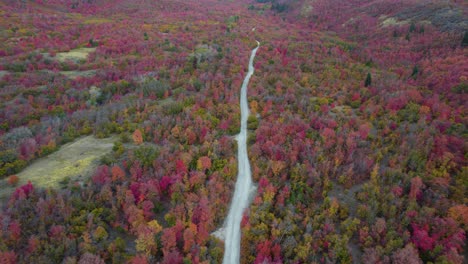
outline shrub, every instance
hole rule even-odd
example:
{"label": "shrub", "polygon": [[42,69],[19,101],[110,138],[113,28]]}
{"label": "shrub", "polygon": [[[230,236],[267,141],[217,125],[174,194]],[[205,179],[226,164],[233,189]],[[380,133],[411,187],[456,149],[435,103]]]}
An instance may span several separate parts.
{"label": "shrub", "polygon": [[146,97],[153,95],[159,98],[163,98],[165,93],[170,89],[170,88],[168,84],[158,80],[154,79],[147,79],[140,85],[139,89],[143,94]]}
{"label": "shrub", "polygon": [[169,115],[176,115],[182,112],[184,108],[184,104],[179,102],[173,102],[169,104],[164,108],[164,113],[168,114]]}
{"label": "shrub", "polygon": [[420,106],[417,104],[413,103],[410,103],[405,106],[405,107],[398,112],[398,116],[401,122],[402,121],[407,121],[411,123],[416,123],[419,119],[420,115],[419,114],[420,110]]}
{"label": "shrub", "polygon": [[159,156],[159,152],[155,147],[149,146],[143,146],[135,150],[134,154],[136,159],[140,161],[142,165],[148,167],[152,165],[154,160]]}
{"label": "shrub", "polygon": [[7,181],[9,185],[14,186],[16,186],[19,180],[19,177],[16,175],[11,175],[8,179]]}
{"label": "shrub", "polygon": [[256,116],[254,115],[249,115],[248,119],[247,124],[248,129],[252,130],[256,130],[258,127],[258,120]]}

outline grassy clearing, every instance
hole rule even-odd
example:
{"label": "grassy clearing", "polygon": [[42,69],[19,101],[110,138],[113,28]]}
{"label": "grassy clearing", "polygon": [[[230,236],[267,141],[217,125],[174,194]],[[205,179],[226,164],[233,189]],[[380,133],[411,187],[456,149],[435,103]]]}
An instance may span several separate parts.
{"label": "grassy clearing", "polygon": [[95,75],[96,74],[96,70],[89,70],[87,71],[60,71],[60,74],[64,75],[71,79],[75,79],[79,77],[91,77]]}
{"label": "grassy clearing", "polygon": [[[25,184],[30,180],[35,186],[42,187],[58,187],[61,181],[68,179],[83,179],[90,176],[99,163],[99,161],[102,156],[111,152],[114,142],[117,141],[117,137],[98,139],[92,136],[87,136],[62,146],[59,150],[46,157],[39,159],[18,174],[19,180],[17,187]],[[0,200],[7,198],[13,192],[15,188],[8,185],[6,178],[0,181]]]}
{"label": "grassy clearing", "polygon": [[409,24],[409,21],[403,20],[397,20],[397,19],[392,17],[388,18],[385,17],[382,23],[380,24],[384,27],[393,26],[400,26],[404,25]]}
{"label": "grassy clearing", "polygon": [[84,24],[96,24],[109,23],[113,22],[113,20],[105,18],[97,17],[92,17],[94,18],[89,18],[84,20]]}
{"label": "grassy clearing", "polygon": [[0,80],[2,78],[10,72],[6,71],[2,71],[4,70],[0,71]]}
{"label": "grassy clearing", "polygon": [[86,60],[88,56],[90,53],[95,51],[97,49],[95,48],[77,48],[79,49],[74,49],[67,52],[65,52],[57,53],[56,56],[57,60],[63,62],[67,60],[72,60],[77,61]]}

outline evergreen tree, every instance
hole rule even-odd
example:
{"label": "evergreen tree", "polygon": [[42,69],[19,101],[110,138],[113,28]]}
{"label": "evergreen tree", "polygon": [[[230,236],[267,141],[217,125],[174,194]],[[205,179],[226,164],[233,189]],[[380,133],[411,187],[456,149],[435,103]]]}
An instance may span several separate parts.
{"label": "evergreen tree", "polygon": [[367,87],[371,85],[372,83],[372,78],[370,73],[368,73],[366,78],[365,80],[365,84],[364,82],[365,87]]}
{"label": "evergreen tree", "polygon": [[413,70],[411,76],[411,77],[416,78],[419,72],[419,69],[417,65],[416,64],[413,68]]}
{"label": "evergreen tree", "polygon": [[462,47],[464,47],[468,46],[468,31],[465,31],[464,36],[462,40]]}
{"label": "evergreen tree", "polygon": [[410,26],[409,31],[411,33],[415,31],[416,30],[416,26],[414,22],[412,22]]}

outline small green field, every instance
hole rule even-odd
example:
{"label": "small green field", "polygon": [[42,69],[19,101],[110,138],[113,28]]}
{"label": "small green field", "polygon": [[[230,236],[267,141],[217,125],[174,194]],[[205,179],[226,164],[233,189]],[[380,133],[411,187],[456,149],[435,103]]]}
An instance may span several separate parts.
{"label": "small green field", "polygon": [[88,55],[96,50],[96,48],[77,48],[79,49],[74,49],[67,52],[63,52],[59,53],[56,54],[56,58],[61,62],[63,62],[67,60],[72,60],[76,61],[85,60],[87,59]]}
{"label": "small green field", "polygon": [[[99,160],[102,156],[111,152],[114,142],[118,139],[114,137],[102,139],[98,139],[92,136],[87,136],[62,146],[59,150],[46,157],[37,160],[17,175],[19,178],[18,187],[30,181],[37,187],[57,187],[62,180],[69,179],[82,179],[88,177],[94,170],[98,166]],[[0,201],[6,198],[16,189],[8,184],[6,178],[0,181]]]}

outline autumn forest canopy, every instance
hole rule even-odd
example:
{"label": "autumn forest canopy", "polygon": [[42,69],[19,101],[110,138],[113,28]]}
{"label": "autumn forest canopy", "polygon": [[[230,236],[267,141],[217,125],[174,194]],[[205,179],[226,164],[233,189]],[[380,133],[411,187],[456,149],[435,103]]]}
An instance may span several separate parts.
{"label": "autumn forest canopy", "polygon": [[[256,191],[241,220],[241,263],[467,263],[466,233],[468,229],[468,108],[468,6],[465,1],[407,0],[0,0],[0,263],[184,263],[222,263],[225,241],[212,234],[224,225],[234,191],[237,174],[237,143],[234,137],[240,130],[239,92],[246,74],[251,50],[260,42],[254,63],[255,70],[248,87],[249,117],[247,147]],[[99,141],[109,149],[98,153],[79,148],[67,167],[59,156],[55,170],[38,170],[33,179],[24,170],[51,160],[65,149],[85,141],[96,149]],[[43,185],[41,180],[50,178],[61,178],[53,185]]]}

